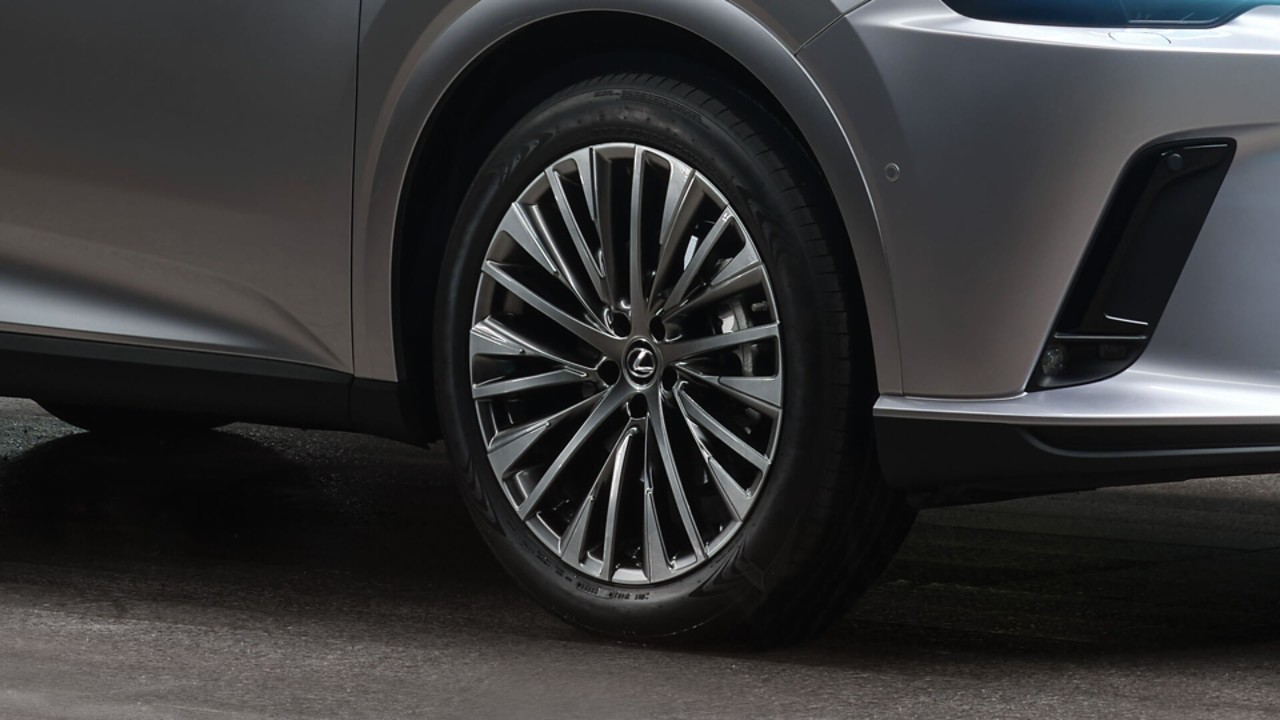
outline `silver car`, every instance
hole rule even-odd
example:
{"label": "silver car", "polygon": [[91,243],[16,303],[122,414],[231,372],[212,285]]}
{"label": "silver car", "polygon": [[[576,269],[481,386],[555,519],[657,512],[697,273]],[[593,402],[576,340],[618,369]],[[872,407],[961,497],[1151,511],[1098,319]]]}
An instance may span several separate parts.
{"label": "silver car", "polygon": [[367,432],[421,444],[447,440],[479,529],[516,580],[555,614],[597,633],[641,640],[711,634],[767,645],[804,640],[838,617],[885,567],[920,507],[1114,485],[1279,470],[1280,463],[1280,101],[1280,7],[1275,0],[143,0],[128,3],[42,0],[0,7],[0,393],[34,399],[75,426],[106,433],[177,432],[242,421]]}

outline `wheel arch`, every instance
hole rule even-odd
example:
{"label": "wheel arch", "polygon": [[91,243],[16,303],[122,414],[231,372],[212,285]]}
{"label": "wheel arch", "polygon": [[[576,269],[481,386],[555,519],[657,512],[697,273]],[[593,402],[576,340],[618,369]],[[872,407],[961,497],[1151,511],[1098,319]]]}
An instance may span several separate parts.
{"label": "wheel arch", "polygon": [[[629,32],[607,45],[587,43],[588,52],[650,51],[707,64],[738,82],[754,85],[765,101],[788,123],[822,168],[852,244],[871,326],[878,382],[881,392],[900,392],[901,381],[896,320],[879,231],[863,177],[846,136],[822,94],[784,41],[751,15],[729,2],[686,3],[681,0],[595,0],[588,11],[580,0],[479,0],[450,18],[443,12],[419,34],[398,37],[402,49],[382,48],[380,37],[393,37],[405,19],[379,14],[364,30],[364,46],[377,44],[377,52],[363,53],[356,153],[353,235],[353,307],[356,374],[364,378],[398,381],[415,392],[430,393],[431,377],[416,378],[412,367],[428,367],[436,272],[457,208],[474,172],[514,118],[502,115],[522,100],[521,93],[537,94],[528,81],[544,75],[543,69],[572,61],[582,49],[563,42],[568,31],[595,37],[621,23],[644,23],[646,32]],[[530,52],[538,52],[538,64],[521,60]]]}

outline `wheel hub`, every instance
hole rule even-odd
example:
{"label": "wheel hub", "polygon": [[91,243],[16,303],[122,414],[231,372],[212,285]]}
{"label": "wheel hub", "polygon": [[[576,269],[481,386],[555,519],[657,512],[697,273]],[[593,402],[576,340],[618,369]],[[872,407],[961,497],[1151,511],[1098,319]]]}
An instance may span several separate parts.
{"label": "wheel hub", "polygon": [[636,386],[642,388],[652,384],[659,374],[659,356],[653,344],[646,339],[641,338],[633,341],[626,353],[623,365],[628,380]]}

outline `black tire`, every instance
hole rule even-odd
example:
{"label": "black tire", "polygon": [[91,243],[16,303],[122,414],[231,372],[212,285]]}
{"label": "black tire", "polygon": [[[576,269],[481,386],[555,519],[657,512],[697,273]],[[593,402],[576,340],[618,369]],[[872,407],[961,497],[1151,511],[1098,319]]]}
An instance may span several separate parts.
{"label": "black tire", "polygon": [[[683,71],[680,78],[644,73],[609,74],[569,86],[524,117],[498,145],[480,171],[460,211],[443,263],[436,317],[435,363],[443,429],[461,475],[463,494],[487,542],[507,569],[538,601],[571,624],[612,637],[644,641],[691,636],[745,639],[760,647],[806,640],[839,617],[885,568],[915,517],[902,497],[883,483],[874,458],[871,419],[876,386],[866,314],[847,236],[836,219],[831,196],[811,157],[785,126],[764,107],[712,74]],[[605,583],[579,572],[546,551],[513,510],[489,464],[471,395],[467,338],[484,255],[504,211],[543,168],[572,151],[596,142],[642,142],[683,160],[712,179],[742,213],[776,288],[787,368],[786,417],[768,484],[738,535],[703,566],[667,582],[641,588]]]}
{"label": "black tire", "polygon": [[41,407],[51,415],[66,423],[83,430],[104,435],[163,434],[193,433],[211,430],[229,424],[225,420],[208,417],[128,409],[40,402]]}

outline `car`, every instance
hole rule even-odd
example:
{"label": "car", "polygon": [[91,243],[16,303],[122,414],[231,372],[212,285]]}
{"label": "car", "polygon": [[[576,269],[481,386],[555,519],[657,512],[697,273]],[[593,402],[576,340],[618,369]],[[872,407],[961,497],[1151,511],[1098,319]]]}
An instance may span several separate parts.
{"label": "car", "polygon": [[1280,308],[1280,4],[1258,0],[252,0],[109,3],[45,0],[0,8],[0,394],[33,399],[67,422],[105,436],[206,430],[238,421],[368,433],[422,445],[446,441],[468,510],[501,563],[540,604],[584,630],[633,641],[719,637],[766,646],[805,641],[841,616],[886,568],[920,508],[1127,484],[1280,470],[1280,336],[1266,319]]}

